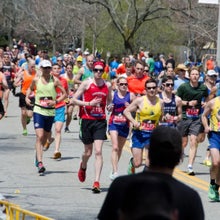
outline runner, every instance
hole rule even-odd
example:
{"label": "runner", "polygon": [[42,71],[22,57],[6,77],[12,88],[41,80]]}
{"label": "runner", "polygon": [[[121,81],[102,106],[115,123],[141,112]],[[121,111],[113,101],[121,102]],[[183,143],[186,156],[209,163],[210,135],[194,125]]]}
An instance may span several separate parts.
{"label": "runner", "polygon": [[5,76],[1,71],[0,73],[0,120],[2,119],[5,113],[4,107],[2,101],[3,95],[3,91],[4,89],[8,89],[7,81],[6,80]]}
{"label": "runner", "polygon": [[94,56],[92,55],[90,55],[86,57],[86,64],[81,67],[78,72],[76,76],[75,77],[74,82],[77,84],[81,84],[82,82],[83,81],[88,78],[93,78],[93,70],[92,72],[93,66]]}
{"label": "runner", "polygon": [[[31,59],[32,60],[28,59],[27,62],[27,70],[25,69],[15,78],[14,85],[16,87],[21,86],[21,91],[19,97],[19,106],[21,109],[21,122],[23,130],[23,133],[21,133],[25,136],[27,136],[28,133],[27,128],[27,123],[28,125],[33,115],[33,106],[27,105],[25,101],[26,93],[32,82],[36,74],[35,65],[35,61]],[[35,91],[34,91],[30,94],[29,99],[30,99],[32,104],[34,104],[35,100]]]}
{"label": "runner", "polygon": [[137,96],[140,96],[146,94],[145,82],[149,79],[149,76],[144,73],[144,69],[145,65],[142,61],[137,60],[135,64],[134,69],[135,73],[128,77],[127,76],[128,86],[128,91],[129,91],[133,93]]}
{"label": "runner", "polygon": [[169,76],[163,78],[162,83],[163,90],[160,94],[159,92],[159,97],[163,100],[164,104],[163,107],[163,111],[164,115],[161,122],[159,123],[162,125],[174,127],[176,127],[177,123],[182,119],[182,102],[181,98],[173,94],[174,81],[173,77]]}
{"label": "runner", "polygon": [[124,109],[135,99],[135,95],[134,94],[127,91],[127,85],[128,87],[127,81],[125,77],[119,77],[116,82],[118,90],[114,92],[114,94],[112,102],[112,107],[109,108],[110,112],[112,109],[112,112],[109,119],[108,128],[111,139],[112,145],[111,161],[112,165],[112,170],[110,175],[110,179],[113,180],[118,176],[118,163],[120,159],[123,147],[125,143],[129,133],[129,123],[128,121],[123,114]]}
{"label": "runner", "polygon": [[[156,96],[157,92],[157,84],[156,80],[151,78],[151,79],[147,80],[145,84],[146,91],[146,95],[137,98],[124,110],[124,114],[127,118],[133,125],[132,136],[131,151],[133,156],[129,162],[128,173],[129,174],[135,173],[135,168],[140,167],[142,163],[143,153],[144,148],[146,153],[145,159],[145,163],[148,167],[148,152],[149,140],[152,132],[154,128],[158,125],[159,121],[163,115],[163,101]],[[137,112],[135,119],[132,116],[131,112]]]}
{"label": "runner", "polygon": [[10,92],[13,88],[13,80],[15,71],[14,69],[14,65],[11,61],[10,56],[8,53],[4,52],[3,63],[2,61],[2,66],[0,66],[1,70],[2,68],[2,73],[4,74],[7,81],[8,87],[8,88],[4,90],[3,97],[4,101],[5,117],[7,117],[7,113],[9,102],[9,98]]}
{"label": "runner", "polygon": [[69,126],[72,120],[73,111],[74,113],[73,119],[76,120],[77,120],[78,108],[78,106],[74,106],[69,102],[71,98],[72,98],[75,91],[76,91],[76,87],[78,87],[79,86],[74,83],[74,79],[75,77],[73,73],[73,68],[72,64],[68,64],[66,68],[66,71],[64,75],[62,76],[67,80],[68,84],[68,98],[66,100],[66,117],[65,128],[65,132],[70,133]]}
{"label": "runner", "polygon": [[208,90],[205,85],[198,82],[200,75],[197,67],[193,67],[189,73],[190,82],[181,84],[177,91],[177,95],[182,99],[182,119],[177,126],[182,135],[183,141],[183,148],[187,147],[188,141],[188,136],[189,136],[190,151],[189,149],[188,173],[190,175],[195,175],[193,168],[193,163],[194,163],[197,151],[199,137],[198,137],[200,133],[203,133],[204,128],[203,128],[200,117],[201,113],[202,104],[202,100],[204,100],[203,105],[205,105],[206,99],[208,96]]}
{"label": "runner", "polygon": [[[217,73],[213,70],[208,70],[206,75],[204,84],[207,86],[208,90],[209,97],[208,101],[209,100],[212,98],[213,98],[210,94],[213,88],[215,87],[217,78]],[[203,160],[203,164],[209,167],[211,166],[210,156],[211,158],[209,147],[209,145],[206,151],[205,159]],[[205,140],[206,136],[205,131],[201,137],[201,140],[198,141],[203,142]],[[202,109],[202,113],[203,111],[205,109]]]}
{"label": "runner", "polygon": [[93,65],[93,70],[94,78],[92,79],[90,78],[82,82],[82,83],[74,95],[71,103],[76,104],[80,106],[80,137],[84,145],[84,152],[82,156],[82,159],[78,173],[78,177],[80,182],[84,182],[86,178],[86,173],[87,163],[92,154],[93,146],[95,151],[95,180],[92,189],[93,193],[98,193],[101,191],[99,182],[102,168],[103,165],[102,148],[104,140],[106,140],[106,130],[107,126],[105,110],[106,106],[111,103],[112,99],[111,92],[112,94],[110,83],[106,82],[102,79],[102,75],[104,71],[105,65],[102,61],[96,61]]}
{"label": "runner", "polygon": [[[204,126],[205,133],[207,133],[210,146],[209,147],[211,155],[212,165],[211,163],[210,174],[210,183],[208,195],[209,198],[214,201],[220,201],[219,198],[219,191],[218,193],[220,182],[220,109],[220,97],[216,97],[208,102],[206,106],[202,115],[202,122]],[[210,121],[208,124],[208,118],[210,114]]]}
{"label": "runner", "polygon": [[[53,155],[53,159],[55,159],[60,160],[61,158],[60,146],[61,142],[61,133],[65,119],[65,108],[66,104],[65,101],[62,100],[61,102],[57,102],[55,106],[55,116],[54,120],[55,126],[55,150]],[[65,89],[66,93],[67,95],[68,93],[68,84],[66,79],[61,76],[60,75],[61,66],[60,66],[57,64],[53,64],[52,67],[52,75],[54,78],[59,80],[63,88]],[[54,140],[54,138],[52,138],[52,132],[50,132],[50,136],[44,146],[44,150],[48,150],[48,149],[50,145]],[[61,95],[62,97],[62,91],[58,88],[56,88],[56,91],[57,95],[56,100],[58,100]],[[68,66],[70,64],[67,64],[67,68]]]}
{"label": "runner", "polygon": [[[52,65],[50,61],[46,60],[42,60],[40,65],[41,67],[42,75],[35,77],[30,87],[26,93],[26,102],[28,105],[32,105],[29,97],[36,87],[36,92],[34,110],[34,125],[36,136],[36,142],[35,146],[36,150],[36,160],[35,165],[37,166],[39,174],[43,174],[46,170],[44,166],[42,161],[43,157],[43,147],[49,137],[53,123],[55,114],[55,105],[65,99],[66,95],[65,91],[58,79],[54,78],[50,75]],[[62,95],[57,99],[56,98],[57,95],[56,90],[56,86],[62,91]]]}

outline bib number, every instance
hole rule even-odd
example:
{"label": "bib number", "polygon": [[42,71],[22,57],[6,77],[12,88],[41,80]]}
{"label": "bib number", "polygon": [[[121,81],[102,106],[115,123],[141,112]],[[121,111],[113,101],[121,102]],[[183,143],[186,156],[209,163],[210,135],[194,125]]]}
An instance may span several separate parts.
{"label": "bib number", "polygon": [[189,118],[198,118],[199,116],[199,109],[193,108],[190,108],[186,109],[186,116]]}

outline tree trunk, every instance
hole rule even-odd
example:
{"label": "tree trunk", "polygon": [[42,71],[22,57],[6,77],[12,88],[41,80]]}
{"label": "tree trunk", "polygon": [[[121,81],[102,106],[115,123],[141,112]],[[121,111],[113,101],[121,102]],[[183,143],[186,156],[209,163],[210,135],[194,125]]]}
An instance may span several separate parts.
{"label": "tree trunk", "polygon": [[126,53],[129,54],[129,53],[133,54],[134,50],[133,49],[133,45],[132,47],[133,43],[131,39],[124,39],[124,45]]}

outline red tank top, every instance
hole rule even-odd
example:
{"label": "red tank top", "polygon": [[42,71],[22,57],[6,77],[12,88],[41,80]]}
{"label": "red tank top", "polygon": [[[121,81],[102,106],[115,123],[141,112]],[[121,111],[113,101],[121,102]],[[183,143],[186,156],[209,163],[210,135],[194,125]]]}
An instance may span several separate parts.
{"label": "red tank top", "polygon": [[105,82],[102,86],[99,87],[92,82],[91,82],[88,89],[85,91],[82,97],[82,100],[88,102],[89,102],[95,98],[96,97],[101,98],[102,100],[99,106],[81,106],[80,109],[80,114],[79,114],[82,119],[88,119],[93,120],[102,119],[106,119],[106,115],[105,110],[106,106],[106,102],[108,94],[108,88]]}

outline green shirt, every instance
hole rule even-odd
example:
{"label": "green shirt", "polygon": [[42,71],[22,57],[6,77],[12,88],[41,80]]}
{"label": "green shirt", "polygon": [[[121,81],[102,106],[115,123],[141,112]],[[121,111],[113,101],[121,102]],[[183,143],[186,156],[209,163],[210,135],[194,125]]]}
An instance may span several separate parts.
{"label": "green shirt", "polygon": [[[177,96],[179,96],[183,101],[187,101],[196,100],[198,101],[197,105],[194,108],[197,109],[198,111],[198,115],[202,114],[201,113],[201,103],[204,98],[208,97],[208,89],[204,84],[200,83],[199,83],[198,87],[192,87],[190,84],[190,82],[186,82],[181,85],[180,86],[177,90]],[[182,107],[182,117],[183,119],[187,119],[188,118],[186,112],[187,110],[191,109],[194,107],[190,106],[184,105]]]}

